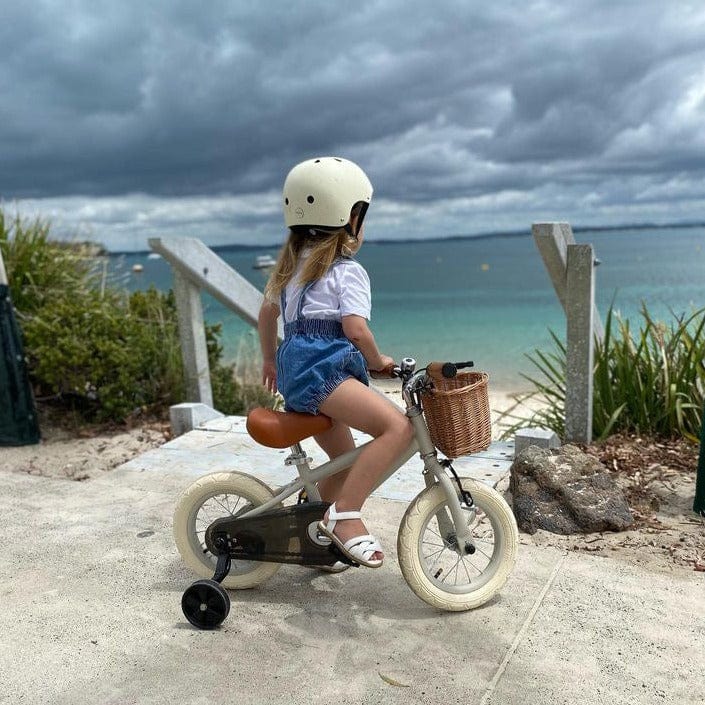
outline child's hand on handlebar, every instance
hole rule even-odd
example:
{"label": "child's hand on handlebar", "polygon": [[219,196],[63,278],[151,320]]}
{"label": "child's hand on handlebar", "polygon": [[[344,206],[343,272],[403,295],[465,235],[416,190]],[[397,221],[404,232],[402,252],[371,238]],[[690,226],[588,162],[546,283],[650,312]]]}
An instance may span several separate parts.
{"label": "child's hand on handlebar", "polygon": [[393,370],[397,365],[393,358],[386,355],[380,355],[381,362],[384,363],[377,369],[369,369],[370,376],[375,379],[384,379],[393,377]]}

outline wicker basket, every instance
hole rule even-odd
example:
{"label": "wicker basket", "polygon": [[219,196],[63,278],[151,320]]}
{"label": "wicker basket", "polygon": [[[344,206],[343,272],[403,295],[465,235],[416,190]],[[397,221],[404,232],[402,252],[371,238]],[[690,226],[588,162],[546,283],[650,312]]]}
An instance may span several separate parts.
{"label": "wicker basket", "polygon": [[433,443],[443,454],[452,459],[486,449],[491,443],[491,424],[488,393],[488,374],[483,372],[458,373],[454,378],[433,378],[435,388],[422,393],[422,404]]}

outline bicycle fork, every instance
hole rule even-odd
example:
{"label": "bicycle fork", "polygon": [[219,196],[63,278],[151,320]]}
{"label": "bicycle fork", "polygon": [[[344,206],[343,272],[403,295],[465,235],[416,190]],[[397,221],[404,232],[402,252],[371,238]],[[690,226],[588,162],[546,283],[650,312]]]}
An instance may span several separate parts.
{"label": "bicycle fork", "polygon": [[[449,461],[439,461],[427,428],[419,409],[407,409],[407,414],[415,430],[420,452],[424,465],[423,477],[428,489],[438,483],[445,494],[450,515],[442,508],[436,515],[439,528],[444,542],[457,551],[460,555],[473,554],[475,549],[472,533],[469,527],[475,511],[471,495],[463,490],[459,480]],[[450,468],[457,483],[457,488],[446,471]],[[461,504],[461,499],[468,506],[465,510]],[[468,515],[468,508],[473,513]]]}

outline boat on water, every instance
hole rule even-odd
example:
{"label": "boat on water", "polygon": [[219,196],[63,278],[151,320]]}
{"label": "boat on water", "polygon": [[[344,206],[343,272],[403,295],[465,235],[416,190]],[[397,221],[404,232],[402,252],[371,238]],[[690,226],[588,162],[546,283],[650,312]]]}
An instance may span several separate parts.
{"label": "boat on water", "polygon": [[266,270],[270,269],[275,266],[276,260],[270,255],[260,255],[256,257],[255,263],[253,266],[254,269],[262,270]]}

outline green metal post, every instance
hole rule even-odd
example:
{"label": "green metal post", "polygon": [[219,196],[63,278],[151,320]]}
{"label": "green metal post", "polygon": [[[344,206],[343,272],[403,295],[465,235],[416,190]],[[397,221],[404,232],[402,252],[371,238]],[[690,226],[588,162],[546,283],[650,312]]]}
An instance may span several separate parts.
{"label": "green metal post", "polygon": [[32,389],[29,380],[22,344],[21,334],[14,313],[7,284],[0,283],[0,446],[18,446],[39,443],[40,434]]}
{"label": "green metal post", "polygon": [[705,516],[705,407],[704,405],[701,421],[700,449],[696,483],[696,487],[695,498],[693,506],[693,510],[702,516]]}

